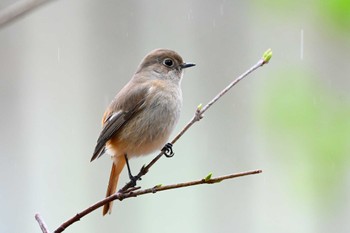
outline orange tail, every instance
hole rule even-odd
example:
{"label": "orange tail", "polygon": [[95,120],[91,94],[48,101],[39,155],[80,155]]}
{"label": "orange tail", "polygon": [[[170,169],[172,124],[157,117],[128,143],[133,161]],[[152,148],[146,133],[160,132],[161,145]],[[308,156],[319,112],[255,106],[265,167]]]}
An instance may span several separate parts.
{"label": "orange tail", "polygon": [[[107,190],[106,195],[107,198],[117,192],[116,191],[119,177],[119,176],[122,170],[125,165],[126,161],[124,156],[117,156],[119,157],[115,157],[114,160],[111,171]],[[106,215],[109,211],[109,215],[111,213],[112,209],[113,202],[108,202],[110,203],[105,204],[103,208],[103,215]]]}

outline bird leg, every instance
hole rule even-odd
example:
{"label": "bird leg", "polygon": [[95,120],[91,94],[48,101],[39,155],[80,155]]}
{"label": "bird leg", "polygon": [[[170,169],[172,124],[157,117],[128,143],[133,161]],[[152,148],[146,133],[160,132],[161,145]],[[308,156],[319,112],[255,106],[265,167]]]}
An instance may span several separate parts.
{"label": "bird leg", "polygon": [[138,180],[141,180],[141,177],[137,176],[133,176],[131,172],[131,167],[130,169],[129,161],[127,155],[128,154],[124,154],[127,166],[129,178],[130,178],[132,185],[131,187],[135,187]]}

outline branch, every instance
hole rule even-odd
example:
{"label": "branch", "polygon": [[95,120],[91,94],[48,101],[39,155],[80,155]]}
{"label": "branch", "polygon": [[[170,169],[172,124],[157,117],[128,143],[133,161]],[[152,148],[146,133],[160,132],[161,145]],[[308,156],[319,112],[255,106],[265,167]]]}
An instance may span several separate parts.
{"label": "branch", "polygon": [[[202,108],[202,104],[198,105],[198,106],[193,117],[187,124],[180,132],[171,142],[171,144],[175,144],[190,127],[196,122],[202,119],[205,112],[216,102],[234,86],[240,81],[246,77],[255,70],[260,67],[261,67],[269,62],[272,56],[272,50],[268,49],[263,55],[261,59],[253,66],[233,81],[218,94],[206,105]],[[152,166],[163,156],[165,152],[161,151],[147,166],[143,166],[137,176],[137,177],[141,177],[145,175]],[[129,181],[123,188],[118,191],[121,192],[126,192],[130,188],[134,186],[133,181]]]}
{"label": "branch", "polygon": [[[116,199],[122,200],[127,198],[134,197],[148,193],[155,193],[155,192],[184,187],[202,184],[210,184],[219,182],[223,180],[235,178],[237,177],[261,173],[261,170],[255,170],[257,171],[252,171],[224,176],[213,179],[212,180],[210,175],[201,180],[178,184],[165,186],[156,186],[152,188],[143,190],[138,190],[139,188],[134,188],[134,182],[130,181],[122,188],[116,193],[98,202],[81,212],[76,214],[76,215],[65,222],[58,228],[53,233],[58,233],[62,232],[69,226],[83,217],[88,214],[107,203],[112,201]],[[272,50],[268,49],[264,54],[262,58],[253,66],[240,76],[233,81],[216,96],[206,105],[204,107],[200,104],[197,108],[193,117],[191,120],[170,143],[175,144],[190,127],[196,122],[202,119],[205,112],[226,93],[234,86],[243,79],[255,70],[263,65],[268,63],[272,56]],[[146,174],[149,170],[166,152],[162,151],[147,165],[142,167],[140,171],[137,176],[140,178]]]}
{"label": "branch", "polygon": [[0,27],[4,26],[7,23],[13,20],[19,16],[31,10],[42,3],[48,1],[46,0],[21,0],[16,2],[11,5],[0,11]]}
{"label": "branch", "polygon": [[50,232],[47,227],[45,223],[39,213],[37,213],[36,215],[35,213],[35,218],[37,221],[43,233],[50,233]]}
{"label": "branch", "polygon": [[164,186],[160,185],[155,186],[155,187],[142,190],[136,190],[139,188],[135,188],[124,193],[118,192],[98,202],[79,213],[74,216],[65,222],[58,228],[53,233],[58,233],[62,232],[69,226],[75,222],[80,220],[81,218],[97,209],[105,204],[115,200],[119,200],[121,201],[128,198],[135,197],[142,195],[159,192],[174,189],[204,184],[213,184],[218,183],[225,180],[245,176],[251,175],[258,174],[262,172],[261,170],[256,170],[252,171],[245,172],[232,174],[215,178],[211,178],[211,174],[204,178],[199,180],[169,185]]}

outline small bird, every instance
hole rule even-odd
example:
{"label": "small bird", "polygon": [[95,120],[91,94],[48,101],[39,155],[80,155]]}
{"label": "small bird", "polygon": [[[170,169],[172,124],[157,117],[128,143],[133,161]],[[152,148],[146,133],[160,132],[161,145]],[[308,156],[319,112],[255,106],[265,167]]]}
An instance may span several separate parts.
{"label": "small bird", "polygon": [[[98,138],[97,143],[91,161],[97,159],[106,152],[112,155],[113,162],[106,194],[106,198],[116,192],[119,176],[126,163],[127,164],[130,178],[135,180],[135,185],[138,178],[131,175],[128,160],[130,158],[149,154],[164,147],[179,118],[182,102],[181,80],[183,76],[183,70],[196,65],[192,63],[185,63],[180,55],[174,51],[166,49],[156,49],[148,54],[141,62],[132,78],[119,92],[107,108],[102,119],[102,130]],[[111,213],[112,206],[112,202],[104,205],[103,214]]]}

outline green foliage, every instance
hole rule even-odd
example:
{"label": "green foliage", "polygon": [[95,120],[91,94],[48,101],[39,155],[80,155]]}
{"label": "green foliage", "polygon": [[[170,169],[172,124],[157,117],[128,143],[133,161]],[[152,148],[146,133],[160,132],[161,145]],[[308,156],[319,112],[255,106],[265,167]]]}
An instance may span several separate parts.
{"label": "green foliage", "polygon": [[322,28],[326,30],[331,30],[335,29],[342,33],[350,33],[350,0],[321,0],[305,1],[269,0],[259,0],[254,3],[259,7],[268,7],[271,12],[275,15],[278,14],[278,17],[287,17],[291,19],[293,17],[299,18],[310,17],[315,18]]}
{"label": "green foliage", "polygon": [[348,161],[348,153],[350,149],[350,102],[343,98],[339,98],[335,90],[330,90],[321,86],[322,80],[304,72],[298,72],[290,70],[277,75],[274,79],[266,92],[265,103],[262,108],[264,123],[271,134],[270,142],[280,142],[284,152],[278,154],[278,158],[285,162],[286,170],[291,172],[290,175],[294,189],[306,194],[319,197],[322,201],[331,194],[329,191],[341,182],[341,174],[345,174],[346,164]]}
{"label": "green foliage", "polygon": [[318,5],[322,16],[326,19],[330,21],[334,27],[343,30],[350,32],[350,1],[348,0],[318,0]]}

